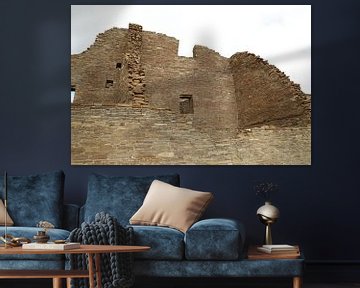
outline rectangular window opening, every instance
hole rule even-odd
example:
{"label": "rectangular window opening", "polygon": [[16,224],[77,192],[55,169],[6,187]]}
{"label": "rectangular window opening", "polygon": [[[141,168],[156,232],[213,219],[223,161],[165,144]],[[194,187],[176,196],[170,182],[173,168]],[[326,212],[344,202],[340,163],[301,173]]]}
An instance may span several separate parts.
{"label": "rectangular window opening", "polygon": [[105,87],[105,88],[109,88],[113,86],[113,82],[115,81],[111,80],[106,80]]}
{"label": "rectangular window opening", "polygon": [[75,90],[75,85],[71,85],[71,103],[73,103],[75,95],[76,89]]}
{"label": "rectangular window opening", "polygon": [[182,114],[192,114],[194,113],[193,104],[193,99],[192,95],[184,94],[182,95],[180,95],[179,107],[181,115]]}

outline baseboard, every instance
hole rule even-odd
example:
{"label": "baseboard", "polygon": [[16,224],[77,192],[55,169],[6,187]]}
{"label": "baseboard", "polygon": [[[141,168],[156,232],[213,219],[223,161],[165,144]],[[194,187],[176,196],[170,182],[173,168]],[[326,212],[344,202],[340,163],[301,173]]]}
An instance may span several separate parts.
{"label": "baseboard", "polygon": [[359,275],[360,267],[360,261],[306,261],[305,263],[304,280],[307,282],[355,282],[360,282],[360,273]]}

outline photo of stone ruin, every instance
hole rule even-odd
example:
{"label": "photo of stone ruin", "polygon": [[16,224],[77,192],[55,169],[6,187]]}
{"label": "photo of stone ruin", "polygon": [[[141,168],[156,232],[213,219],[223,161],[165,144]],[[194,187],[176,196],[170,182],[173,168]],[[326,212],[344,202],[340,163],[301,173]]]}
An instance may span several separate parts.
{"label": "photo of stone ruin", "polygon": [[98,35],[95,41],[86,51],[71,56],[71,89],[75,94],[71,109],[71,165],[311,165],[311,96],[303,93],[299,85],[294,83],[280,70],[263,59],[249,52],[239,52],[228,58],[204,46],[193,46],[193,57],[178,56],[178,40],[163,34],[145,31],[138,24],[129,24],[128,29],[113,28]]}

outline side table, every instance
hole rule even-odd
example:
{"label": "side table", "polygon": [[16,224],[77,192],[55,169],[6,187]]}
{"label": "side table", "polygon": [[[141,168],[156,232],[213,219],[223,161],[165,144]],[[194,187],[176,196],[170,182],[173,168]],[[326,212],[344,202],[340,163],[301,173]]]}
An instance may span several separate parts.
{"label": "side table", "polygon": [[[257,248],[259,246],[250,246],[248,250],[247,257],[248,260],[257,261],[286,261],[285,265],[289,266],[294,265],[293,261],[291,260],[303,260],[303,256],[301,254],[299,248],[299,253],[293,254],[289,253],[285,253],[269,254],[258,251]],[[292,288],[301,288],[302,284],[302,274],[300,273],[296,273],[295,275],[291,275],[293,284]]]}
{"label": "side table", "polygon": [[96,279],[96,288],[102,288],[101,279],[101,259],[100,254],[105,253],[115,253],[138,252],[148,251],[151,247],[143,246],[108,245],[81,245],[79,249],[59,250],[26,250],[21,247],[3,248],[5,247],[0,248],[0,254],[56,254],[87,254],[89,259],[88,266],[88,270],[82,271],[84,270],[0,270],[0,279],[19,279],[24,278],[28,279],[33,278],[53,278],[53,288],[58,288],[62,287],[61,279],[65,278],[69,279],[74,278],[89,278],[89,288],[95,288],[94,274]]}

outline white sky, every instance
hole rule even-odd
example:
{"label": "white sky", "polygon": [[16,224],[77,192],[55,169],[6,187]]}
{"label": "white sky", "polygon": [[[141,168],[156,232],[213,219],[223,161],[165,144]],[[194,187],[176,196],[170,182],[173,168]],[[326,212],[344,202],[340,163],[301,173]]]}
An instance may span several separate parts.
{"label": "white sky", "polygon": [[127,28],[129,23],[135,23],[143,26],[143,30],[166,34],[179,40],[179,55],[191,57],[194,44],[204,45],[218,52],[225,57],[229,57],[237,52],[248,51],[260,56],[276,66],[287,75],[296,83],[300,84],[302,90],[306,93],[311,93],[311,5],[306,5],[71,5],[71,53],[75,54],[83,51],[93,43],[97,35],[112,27]]}

